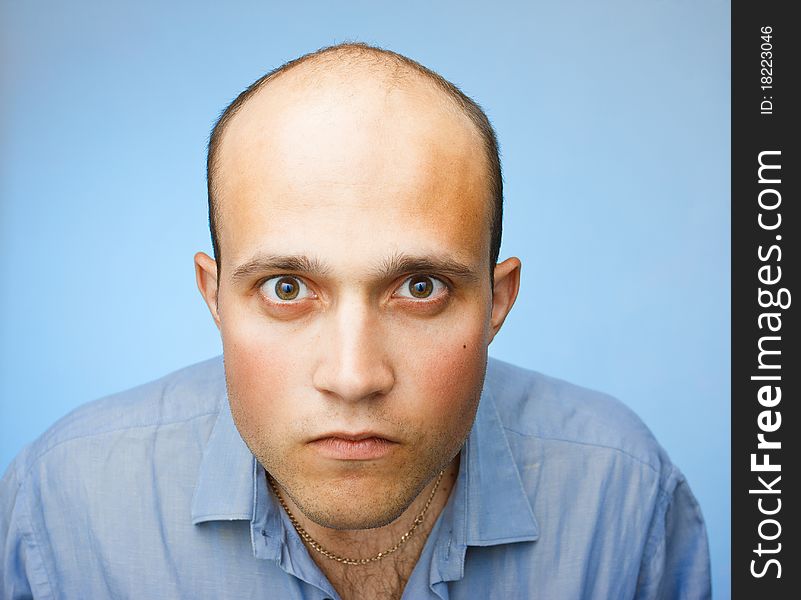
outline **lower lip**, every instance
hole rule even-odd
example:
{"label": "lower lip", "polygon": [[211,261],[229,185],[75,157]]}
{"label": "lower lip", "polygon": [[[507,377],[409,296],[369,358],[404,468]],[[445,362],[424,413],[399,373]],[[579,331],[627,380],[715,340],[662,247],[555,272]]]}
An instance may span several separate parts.
{"label": "lower lip", "polygon": [[397,444],[386,439],[373,437],[359,440],[350,440],[332,437],[320,439],[310,443],[319,453],[328,458],[343,460],[374,460],[386,456]]}

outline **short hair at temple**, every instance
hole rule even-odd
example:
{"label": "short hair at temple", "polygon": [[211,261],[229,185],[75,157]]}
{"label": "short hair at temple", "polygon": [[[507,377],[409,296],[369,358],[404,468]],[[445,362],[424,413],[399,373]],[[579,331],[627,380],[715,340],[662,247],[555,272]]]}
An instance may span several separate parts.
{"label": "short hair at temple", "polygon": [[500,252],[502,229],[503,199],[503,186],[499,148],[495,132],[487,116],[479,104],[466,95],[456,86],[435,72],[407,57],[392,51],[360,42],[347,42],[322,48],[289,61],[265,74],[240,93],[223,111],[213,126],[208,143],[207,164],[207,179],[209,222],[213,251],[217,266],[218,279],[221,266],[221,254],[218,231],[220,211],[215,197],[217,193],[215,183],[219,151],[224,134],[229,123],[247,101],[277,77],[301,65],[332,59],[338,61],[372,61],[376,64],[394,68],[395,74],[415,73],[439,91],[467,116],[475,127],[481,139],[488,169],[487,178],[489,197],[492,204],[489,211],[490,249],[490,280]]}

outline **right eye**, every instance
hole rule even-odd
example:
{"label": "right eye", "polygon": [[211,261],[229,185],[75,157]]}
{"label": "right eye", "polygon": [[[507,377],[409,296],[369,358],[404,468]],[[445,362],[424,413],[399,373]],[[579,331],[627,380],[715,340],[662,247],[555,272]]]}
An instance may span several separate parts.
{"label": "right eye", "polygon": [[312,296],[305,283],[299,278],[292,276],[283,275],[268,279],[262,283],[261,288],[262,294],[275,303],[286,303],[299,301]]}

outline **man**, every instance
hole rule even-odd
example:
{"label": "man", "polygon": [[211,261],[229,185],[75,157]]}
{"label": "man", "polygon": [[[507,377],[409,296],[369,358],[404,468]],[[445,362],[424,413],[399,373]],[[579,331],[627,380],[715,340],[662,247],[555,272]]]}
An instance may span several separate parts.
{"label": "man", "polygon": [[489,359],[486,351],[516,299],[521,263],[514,257],[499,263],[502,188],[496,138],[482,110],[450,83],[403,56],[360,44],[343,44],[299,58],[259,80],[227,108],[211,135],[208,168],[210,218],[215,257],[195,255],[197,283],[221,335],[225,359],[204,362],[145,386],[78,409],[21,453],[6,473],[0,493],[3,597],[124,598],[703,598],[709,595],[708,555],[702,515],[684,479],[638,419],[611,398]]}

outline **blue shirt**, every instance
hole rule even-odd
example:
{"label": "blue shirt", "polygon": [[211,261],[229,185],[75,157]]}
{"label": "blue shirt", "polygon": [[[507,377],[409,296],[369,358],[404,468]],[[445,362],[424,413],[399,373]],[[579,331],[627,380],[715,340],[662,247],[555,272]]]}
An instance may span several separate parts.
{"label": "blue shirt", "polygon": [[[264,472],[240,437],[232,421],[225,390],[222,361],[218,358],[195,365],[143,386],[78,408],[21,452],[8,469],[0,485],[0,598],[123,599],[318,599],[339,597],[312,559],[266,484]],[[709,598],[710,582],[706,534],[700,510],[686,482],[640,420],[613,398],[491,359],[476,419],[464,448],[457,482],[431,533],[404,591],[404,599],[548,599]]]}

